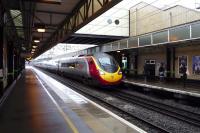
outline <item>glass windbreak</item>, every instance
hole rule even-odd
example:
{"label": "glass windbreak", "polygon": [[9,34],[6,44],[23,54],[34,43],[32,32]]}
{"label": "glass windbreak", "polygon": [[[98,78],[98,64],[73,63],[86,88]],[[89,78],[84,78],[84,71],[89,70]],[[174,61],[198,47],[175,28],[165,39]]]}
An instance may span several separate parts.
{"label": "glass windbreak", "polygon": [[192,24],[191,29],[192,27],[192,38],[199,38],[200,36],[200,23],[195,23],[197,24]]}
{"label": "glass windbreak", "polygon": [[141,46],[150,45],[151,43],[151,35],[147,35],[139,37],[139,46]]}
{"label": "glass windbreak", "polygon": [[100,65],[100,66],[104,71],[112,73],[117,71],[118,69],[118,64],[117,63],[112,57],[108,56],[106,57],[100,57],[99,56],[98,61]]}
{"label": "glass windbreak", "polygon": [[164,43],[164,42],[168,42],[168,31],[161,31],[163,32],[154,33],[153,36],[153,44]]}
{"label": "glass windbreak", "polygon": [[171,29],[170,30],[170,34],[169,32],[170,36],[170,41],[175,41],[187,39],[190,39],[190,27],[188,26],[182,26],[177,28]]}

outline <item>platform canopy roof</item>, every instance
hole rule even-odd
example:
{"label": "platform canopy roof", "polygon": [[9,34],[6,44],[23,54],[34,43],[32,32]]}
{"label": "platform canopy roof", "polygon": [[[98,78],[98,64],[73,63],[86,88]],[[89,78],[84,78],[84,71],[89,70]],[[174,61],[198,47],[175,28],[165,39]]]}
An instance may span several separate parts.
{"label": "platform canopy roof", "polygon": [[[74,42],[78,42],[78,35],[74,33],[78,30],[115,5],[122,0],[2,0],[6,11],[8,16],[11,23],[7,25],[9,34],[13,40],[13,37],[17,46],[20,47],[23,52],[29,53],[32,57],[36,57],[42,53],[56,45],[57,43],[70,41],[74,43]],[[92,37],[94,38],[98,36],[88,36],[88,37],[81,35],[80,38],[88,43]],[[111,38],[107,36],[97,38],[102,38],[103,42],[112,41],[118,38]],[[40,32],[37,31],[40,29]]]}

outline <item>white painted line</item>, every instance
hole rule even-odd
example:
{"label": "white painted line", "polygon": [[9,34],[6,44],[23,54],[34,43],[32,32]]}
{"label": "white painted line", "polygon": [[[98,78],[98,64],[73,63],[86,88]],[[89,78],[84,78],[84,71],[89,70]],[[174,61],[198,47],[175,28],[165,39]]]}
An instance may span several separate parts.
{"label": "white painted line", "polygon": [[174,89],[163,87],[151,85],[140,83],[133,82],[129,81],[124,81],[122,82],[129,83],[135,85],[137,85],[143,87],[148,87],[153,89],[164,90],[171,92],[177,93],[184,94],[191,96],[200,97],[200,94],[192,92],[185,91],[181,90]]}
{"label": "white painted line", "polygon": [[35,75],[38,80],[39,81],[41,85],[44,89],[50,98],[56,106],[59,112],[63,117],[66,123],[67,123],[74,133],[79,133],[79,131],[78,130],[70,119],[64,112],[62,109],[53,97],[48,91],[46,87],[44,86],[42,82],[37,75]]}
{"label": "white painted line", "polygon": [[120,117],[114,113],[109,110],[94,102],[80,94],[74,91],[74,93],[75,93],[80,96],[82,97],[89,102],[102,110],[106,112],[110,115],[117,119],[123,123],[127,125],[137,131],[141,133],[147,133],[147,132],[136,126],[124,119]]}
{"label": "white painted line", "polygon": [[[147,132],[136,126],[126,120],[121,117],[120,117],[114,113],[98,104],[89,99],[75,91],[71,89],[70,91],[71,91],[81,97],[89,102],[98,108],[106,112],[113,117],[120,121],[126,125],[130,127],[138,132],[143,133],[147,133]],[[35,69],[37,70],[36,71],[39,71],[39,70],[36,69],[36,68],[33,68],[35,72]],[[40,70],[40,72],[44,74],[46,75],[46,74],[42,72]],[[58,82],[61,84],[63,84],[61,82],[57,81]]]}
{"label": "white painted line", "polygon": [[[128,121],[124,119],[121,117],[120,117],[114,113],[98,104],[94,102],[82,95],[72,89],[69,91],[71,91],[81,97],[86,100],[90,103],[97,107],[98,108],[104,111],[113,117],[120,121],[126,125],[130,127],[138,132],[143,133],[147,133],[147,132],[138,127],[134,125]],[[39,71],[38,69],[34,68],[33,67],[34,71]],[[62,82],[56,81],[65,86],[67,85],[65,85],[61,83]],[[48,76],[48,75],[40,71],[40,72]]]}

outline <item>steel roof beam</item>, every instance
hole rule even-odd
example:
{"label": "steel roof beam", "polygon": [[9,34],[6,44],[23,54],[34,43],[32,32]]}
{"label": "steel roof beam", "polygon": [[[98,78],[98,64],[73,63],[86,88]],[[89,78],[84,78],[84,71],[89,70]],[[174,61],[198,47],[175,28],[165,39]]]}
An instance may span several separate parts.
{"label": "steel roof beam", "polygon": [[58,30],[52,34],[49,38],[45,43],[41,49],[40,47],[40,51],[37,52],[37,55],[35,55],[35,57],[44,52],[54,46],[58,43],[60,42],[64,42],[66,39],[70,37],[70,35],[77,31],[79,29],[87,24],[96,18],[109,9],[113,6],[123,0],[82,0],[76,7],[72,12],[72,14],[66,18],[64,22],[60,25]]}
{"label": "steel roof beam", "polygon": [[[53,4],[61,4],[61,0],[35,0],[33,1],[39,3]],[[23,0],[26,1],[32,1],[34,0]]]}
{"label": "steel roof beam", "polygon": [[117,39],[128,38],[128,36],[119,36],[109,35],[105,35],[91,34],[84,34],[76,33],[70,36],[77,37],[82,37],[95,38],[108,38],[111,39],[109,38],[113,39]]}
{"label": "steel roof beam", "polygon": [[41,10],[37,10],[34,12],[38,13],[42,13],[51,14],[57,14],[61,15],[70,16],[70,13],[60,12],[51,11]]}

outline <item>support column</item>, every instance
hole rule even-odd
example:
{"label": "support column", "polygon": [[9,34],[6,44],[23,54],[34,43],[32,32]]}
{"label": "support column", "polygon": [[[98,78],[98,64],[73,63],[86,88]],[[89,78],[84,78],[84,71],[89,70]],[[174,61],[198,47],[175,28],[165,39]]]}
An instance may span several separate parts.
{"label": "support column", "polygon": [[18,75],[19,67],[19,57],[18,50],[15,49],[14,56],[14,79],[16,79]]}
{"label": "support column", "polygon": [[136,77],[137,75],[137,73],[138,69],[137,71],[138,67],[138,51],[134,50],[135,51],[131,51],[129,52],[128,65],[129,75],[133,77]]}
{"label": "support column", "polygon": [[176,51],[174,47],[172,49],[172,66],[173,64],[172,68],[173,74],[172,72],[172,77],[175,78],[175,63],[176,55]]}
{"label": "support column", "polygon": [[13,42],[9,42],[8,51],[7,57],[8,59],[8,83],[9,85],[12,84],[12,83],[14,79],[14,55],[13,46]]}
{"label": "support column", "polygon": [[1,1],[0,2],[0,34],[1,32],[0,37],[0,98],[3,94],[3,87],[4,89],[3,80],[3,38],[4,34],[3,30],[4,32],[3,27],[4,17],[4,13]]}
{"label": "support column", "polygon": [[[3,92],[3,34],[0,34],[0,98],[2,96]],[[3,33],[3,26],[0,26],[0,33]]]}
{"label": "support column", "polygon": [[166,48],[166,70],[167,72],[166,77],[169,78],[171,77],[171,49],[167,47]]}
{"label": "support column", "polygon": [[134,68],[134,73],[137,77],[138,73],[138,55],[139,54],[135,55],[135,59]]}

